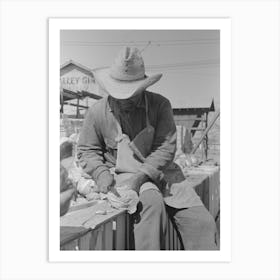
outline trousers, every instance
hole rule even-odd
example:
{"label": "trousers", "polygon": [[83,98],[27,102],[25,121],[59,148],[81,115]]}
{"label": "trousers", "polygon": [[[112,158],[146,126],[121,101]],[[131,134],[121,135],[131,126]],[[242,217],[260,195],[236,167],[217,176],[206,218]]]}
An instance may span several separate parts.
{"label": "trousers", "polygon": [[162,195],[159,190],[152,189],[141,192],[139,198],[140,200],[137,207],[137,211],[132,216],[134,231],[134,236],[135,250],[165,250],[165,239],[168,219],[171,219],[175,225],[183,243],[184,250],[218,250],[215,241],[216,225],[212,216],[204,206],[197,206],[181,209],[176,209],[165,205]]}

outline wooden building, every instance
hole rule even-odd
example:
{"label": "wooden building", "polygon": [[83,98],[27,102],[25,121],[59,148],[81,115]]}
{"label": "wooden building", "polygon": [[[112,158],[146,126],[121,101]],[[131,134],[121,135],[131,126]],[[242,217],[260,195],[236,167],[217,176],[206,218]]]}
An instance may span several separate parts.
{"label": "wooden building", "polygon": [[[208,126],[209,113],[215,111],[214,99],[208,101],[208,105],[205,103],[201,105],[193,105],[189,107],[185,108],[173,108],[173,113],[175,122],[177,126],[177,131],[179,136],[177,142],[177,147],[183,151],[181,152],[185,152],[186,148],[182,147],[186,144],[188,135],[190,132],[190,136],[193,140],[194,143],[196,138],[198,140],[200,135],[205,131]],[[207,159],[209,146],[208,145],[208,134],[206,134],[202,143],[202,157],[204,160]],[[171,102],[172,105],[172,99]]]}
{"label": "wooden building", "polygon": [[97,100],[103,97],[97,94],[97,88],[94,77],[90,68],[73,61],[72,59],[60,66],[60,103],[61,105],[60,112],[71,118],[82,118],[87,108],[88,108]]}

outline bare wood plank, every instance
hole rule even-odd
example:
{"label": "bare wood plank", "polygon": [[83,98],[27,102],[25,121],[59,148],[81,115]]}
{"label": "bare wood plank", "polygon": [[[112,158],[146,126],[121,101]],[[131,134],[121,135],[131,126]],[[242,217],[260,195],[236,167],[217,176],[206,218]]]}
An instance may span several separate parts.
{"label": "bare wood plank", "polygon": [[[121,210],[110,208],[110,212],[104,215],[98,214],[95,215],[89,220],[85,223],[85,227],[88,227],[93,229],[98,227],[108,222],[113,220],[120,215],[124,215],[126,212],[126,210]],[[103,208],[99,209],[102,210],[103,210]],[[105,208],[106,210],[106,207]]]}
{"label": "bare wood plank", "polygon": [[99,233],[99,232],[96,228],[96,230],[91,231],[90,246],[90,250],[96,250],[97,245],[97,241]]}
{"label": "bare wood plank", "polygon": [[174,227],[174,238],[175,246],[175,250],[176,250],[180,249],[177,247],[179,247],[178,240],[178,235],[176,230],[175,229]]}
{"label": "bare wood plank", "polygon": [[103,241],[104,239],[104,250],[113,250],[113,225],[112,221],[107,222],[109,223],[104,224]]}
{"label": "bare wood plank", "polygon": [[68,213],[71,212],[87,208],[97,204],[99,202],[92,200],[94,201],[87,201],[84,203],[74,205],[69,208]]}
{"label": "bare wood plank", "polygon": [[165,250],[170,250],[169,239],[169,216],[167,222],[166,226],[166,230],[165,243]]}
{"label": "bare wood plank", "polygon": [[82,108],[87,109],[90,107],[82,105],[78,104],[80,105],[68,102],[64,102],[64,105],[69,105],[74,107],[78,107]]}
{"label": "bare wood plank", "polygon": [[118,216],[116,222],[116,250],[125,250],[126,246],[125,247],[126,242],[125,237],[126,239],[126,218],[125,213],[123,214]]}
{"label": "bare wood plank", "polygon": [[181,129],[181,134],[180,132],[181,140],[180,138],[181,143],[180,144],[181,150],[183,150],[184,142],[184,127],[182,124]]}
{"label": "bare wood plank", "polygon": [[219,169],[218,171],[210,175],[209,180],[209,196],[210,200],[209,205],[209,210],[213,217],[215,218],[219,210],[220,206],[220,174]]}
{"label": "bare wood plank", "polygon": [[189,130],[194,131],[203,131],[204,129],[205,128],[195,127],[191,127],[193,128],[189,128]]}
{"label": "bare wood plank", "polygon": [[188,122],[192,122],[197,121],[206,122],[205,118],[201,117],[197,117],[196,119],[196,117],[190,118],[183,116],[178,116],[174,117],[174,120],[177,125],[177,122],[184,122],[184,123]]}
{"label": "bare wood plank", "polygon": [[172,222],[173,236],[173,250],[177,250],[176,245],[176,232],[173,224]]}
{"label": "bare wood plank", "polygon": [[77,101],[76,114],[77,119],[79,116],[79,103],[80,99],[78,96]]}
{"label": "bare wood plank", "polygon": [[60,229],[60,245],[63,246],[68,243],[72,242],[73,240],[78,239],[82,236],[86,234],[89,230],[82,227],[68,227],[70,226],[65,227],[61,226]]}
{"label": "bare wood plank", "polygon": [[130,216],[127,212],[125,215],[126,223],[126,249],[128,250],[132,249],[129,247],[131,246],[130,241],[131,243],[131,234],[133,234],[132,230],[130,226]]}
{"label": "bare wood plank", "polygon": [[173,230],[173,226],[171,220],[169,220],[169,242],[170,250],[174,250],[174,245],[173,240],[174,236],[172,235],[174,235]]}
{"label": "bare wood plank", "polygon": [[104,248],[104,239],[103,237],[104,225],[101,226],[97,229],[98,233],[96,246],[96,250],[103,250]]}
{"label": "bare wood plank", "polygon": [[173,229],[173,250],[177,250],[176,245],[176,234],[173,223],[172,225]]}
{"label": "bare wood plank", "polygon": [[67,243],[61,247],[61,250],[71,250],[71,251],[75,250],[79,250],[78,241],[77,239],[72,241]]}
{"label": "bare wood plank", "polygon": [[103,229],[104,231],[103,224],[102,226],[94,230],[93,229],[92,236],[93,237],[91,241],[96,241],[91,243],[94,247],[93,251],[94,250],[102,250],[104,246],[103,241]]}
{"label": "bare wood plank", "polygon": [[79,240],[79,250],[90,250],[90,244],[92,236],[92,232],[88,232],[86,235],[82,236]]}
{"label": "bare wood plank", "polygon": [[[125,212],[125,210],[120,210],[114,209],[109,206],[108,202],[104,201],[100,202],[102,203],[95,204],[89,207],[75,211],[69,212],[64,216],[60,217],[60,222],[61,226],[69,226],[76,227],[81,226],[85,228],[89,228],[93,229],[113,218]],[[96,214],[96,212],[101,210],[102,211],[111,211],[104,215]]]}

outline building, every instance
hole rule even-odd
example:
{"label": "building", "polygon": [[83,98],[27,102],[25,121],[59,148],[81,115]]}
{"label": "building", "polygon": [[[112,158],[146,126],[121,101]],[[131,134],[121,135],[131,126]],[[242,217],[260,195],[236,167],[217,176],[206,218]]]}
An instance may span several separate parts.
{"label": "building", "polygon": [[99,99],[103,97],[98,94],[97,86],[93,75],[91,69],[72,60],[70,60],[60,66],[60,96],[61,112],[68,117],[73,118],[83,118],[84,115],[87,109]]}

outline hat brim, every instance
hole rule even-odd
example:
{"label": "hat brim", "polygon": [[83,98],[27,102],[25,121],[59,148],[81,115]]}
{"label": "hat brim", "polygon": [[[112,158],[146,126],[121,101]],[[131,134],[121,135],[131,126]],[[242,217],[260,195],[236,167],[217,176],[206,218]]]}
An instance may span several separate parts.
{"label": "hat brim", "polygon": [[145,78],[140,80],[130,81],[125,81],[117,80],[111,77],[110,72],[110,67],[102,68],[93,70],[93,74],[97,82],[108,94],[117,99],[126,99],[139,93],[143,91],[161,79],[162,74],[158,74],[149,76],[145,76]]}

